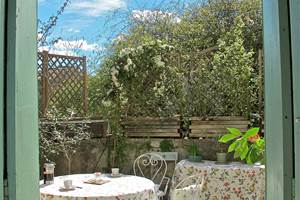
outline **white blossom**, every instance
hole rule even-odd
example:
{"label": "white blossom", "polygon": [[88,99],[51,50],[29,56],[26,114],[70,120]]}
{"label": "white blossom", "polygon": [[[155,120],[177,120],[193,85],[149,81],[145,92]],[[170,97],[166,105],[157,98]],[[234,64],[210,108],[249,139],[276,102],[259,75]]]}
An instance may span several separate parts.
{"label": "white blossom", "polygon": [[102,104],[106,107],[110,107],[112,103],[111,102],[110,100],[102,100]]}
{"label": "white blossom", "polygon": [[160,67],[164,67],[165,65],[165,64],[162,60],[162,59],[161,55],[158,55],[154,57],[154,61],[156,65],[156,66]]}
{"label": "white blossom", "polygon": [[127,63],[124,67],[124,70],[128,72],[129,72],[129,68],[131,65],[135,65],[134,64],[130,58],[129,56],[127,59]]}

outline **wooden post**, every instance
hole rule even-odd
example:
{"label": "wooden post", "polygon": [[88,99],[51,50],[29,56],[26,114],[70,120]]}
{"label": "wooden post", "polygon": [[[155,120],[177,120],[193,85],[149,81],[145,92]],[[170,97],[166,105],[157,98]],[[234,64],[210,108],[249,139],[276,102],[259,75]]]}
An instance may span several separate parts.
{"label": "wooden post", "polygon": [[49,99],[48,82],[48,51],[43,51],[42,54],[42,84],[41,101],[41,110],[42,116],[43,118],[45,114],[47,109]]}
{"label": "wooden post", "polygon": [[86,60],[86,56],[84,56],[83,59],[83,107],[84,115],[86,115],[88,110],[88,95],[87,80],[87,71]]}
{"label": "wooden post", "polygon": [[[265,125],[266,151],[267,185],[266,183],[267,200],[292,200],[294,168],[293,163],[294,152],[293,149],[293,121],[292,82],[290,42],[289,6],[289,0],[264,0],[263,10],[264,26],[264,30],[265,86]],[[298,13],[300,8],[296,8]]]}

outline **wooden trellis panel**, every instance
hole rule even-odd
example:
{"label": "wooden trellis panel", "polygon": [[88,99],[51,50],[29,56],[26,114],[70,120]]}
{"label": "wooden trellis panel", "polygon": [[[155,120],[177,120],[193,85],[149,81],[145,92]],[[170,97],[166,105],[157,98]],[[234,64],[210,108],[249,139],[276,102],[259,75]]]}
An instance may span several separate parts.
{"label": "wooden trellis panel", "polygon": [[86,57],[80,57],[50,54],[46,51],[38,53],[38,75],[40,99],[40,111],[43,116],[50,105],[59,105],[67,108],[70,107],[70,102],[76,98],[80,97],[80,110],[78,110],[81,114],[85,114],[87,110],[87,78],[86,61]]}

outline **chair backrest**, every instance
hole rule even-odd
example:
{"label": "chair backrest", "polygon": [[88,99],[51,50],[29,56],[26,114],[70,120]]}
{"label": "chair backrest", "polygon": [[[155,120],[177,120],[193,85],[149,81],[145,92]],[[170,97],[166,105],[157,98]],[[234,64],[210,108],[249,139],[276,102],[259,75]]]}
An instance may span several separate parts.
{"label": "chair backrest", "polygon": [[193,175],[191,176],[190,176],[184,179],[176,185],[174,189],[177,189],[185,187],[191,185],[193,185],[198,188],[202,188],[204,183],[204,177],[203,179],[202,175]]}
{"label": "chair backrest", "polygon": [[[164,158],[158,154],[154,153],[150,152],[152,153],[146,153],[139,156],[138,156],[134,162],[133,167],[134,175],[137,176],[142,176],[150,179],[155,183],[161,186],[162,183],[166,175],[167,169],[167,164]],[[149,174],[148,176],[146,175]]]}
{"label": "chair backrest", "polygon": [[202,190],[204,182],[204,178],[200,175],[193,175],[184,179],[176,185],[172,192],[171,196],[171,200],[184,200],[186,199],[191,200],[195,200],[200,198],[200,194]]}

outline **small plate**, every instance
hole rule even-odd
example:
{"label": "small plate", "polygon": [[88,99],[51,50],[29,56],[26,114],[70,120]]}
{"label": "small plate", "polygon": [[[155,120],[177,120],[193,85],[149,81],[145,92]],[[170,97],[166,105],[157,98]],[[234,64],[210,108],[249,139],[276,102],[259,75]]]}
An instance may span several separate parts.
{"label": "small plate", "polygon": [[109,180],[105,180],[101,179],[98,180],[94,179],[90,179],[85,181],[84,182],[84,183],[91,184],[100,185],[110,182]]}
{"label": "small plate", "polygon": [[110,174],[109,177],[113,178],[117,178],[122,176],[124,175],[120,173],[117,175]]}
{"label": "small plate", "polygon": [[72,191],[76,189],[76,186],[71,186],[73,187],[69,188],[68,189],[63,186],[61,186],[59,190],[59,191],[63,192]]}

